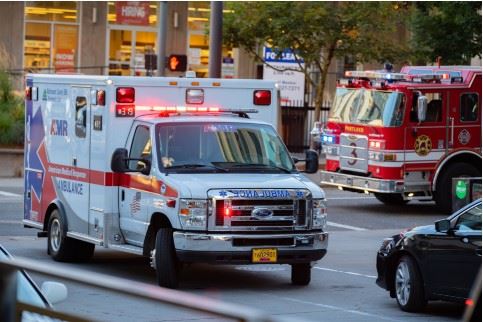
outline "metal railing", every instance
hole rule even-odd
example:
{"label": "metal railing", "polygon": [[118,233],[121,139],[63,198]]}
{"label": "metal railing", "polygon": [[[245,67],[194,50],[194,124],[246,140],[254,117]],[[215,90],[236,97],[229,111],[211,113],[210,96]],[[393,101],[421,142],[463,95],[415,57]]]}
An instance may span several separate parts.
{"label": "metal railing", "polygon": [[138,298],[165,303],[180,308],[187,309],[237,321],[257,322],[300,321],[283,317],[273,317],[259,310],[234,304],[219,301],[181,291],[168,289],[157,286],[93,272],[88,272],[73,268],[65,269],[57,266],[27,259],[25,258],[18,257],[11,259],[0,259],[0,316],[3,322],[21,321],[22,312],[70,321],[87,321],[92,320],[81,317],[34,306],[28,304],[17,302],[17,270],[23,270],[72,281]]}

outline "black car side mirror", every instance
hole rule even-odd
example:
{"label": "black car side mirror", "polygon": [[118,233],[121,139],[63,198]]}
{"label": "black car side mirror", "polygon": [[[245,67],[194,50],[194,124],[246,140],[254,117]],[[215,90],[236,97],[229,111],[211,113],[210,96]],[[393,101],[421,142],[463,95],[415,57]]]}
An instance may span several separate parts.
{"label": "black car side mirror", "polygon": [[436,221],[435,224],[435,230],[438,232],[447,233],[450,231],[451,225],[450,220],[448,219],[441,219],[443,220]]}

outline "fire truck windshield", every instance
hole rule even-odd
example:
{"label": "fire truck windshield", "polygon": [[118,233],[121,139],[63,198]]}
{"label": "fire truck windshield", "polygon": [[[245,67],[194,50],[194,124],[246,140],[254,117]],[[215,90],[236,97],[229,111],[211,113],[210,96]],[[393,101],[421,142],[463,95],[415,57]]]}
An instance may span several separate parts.
{"label": "fire truck windshield", "polygon": [[287,173],[295,170],[293,162],[285,146],[273,128],[269,125],[238,123],[201,123],[174,123],[158,124],[156,128],[156,135],[158,142],[158,152],[161,168],[186,172],[193,171],[199,172],[204,170],[209,171],[219,170],[227,172],[266,171]]}
{"label": "fire truck windshield", "polygon": [[329,120],[334,122],[358,124],[366,124],[376,126],[383,126],[388,127],[401,126],[404,114],[404,94],[398,92],[375,90],[363,88],[337,88],[335,100],[330,113]]}

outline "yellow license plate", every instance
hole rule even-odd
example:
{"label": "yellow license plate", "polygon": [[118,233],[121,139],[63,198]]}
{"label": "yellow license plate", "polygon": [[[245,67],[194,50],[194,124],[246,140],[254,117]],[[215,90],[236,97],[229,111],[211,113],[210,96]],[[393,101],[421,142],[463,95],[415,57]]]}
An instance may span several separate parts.
{"label": "yellow license plate", "polygon": [[252,249],[252,262],[255,263],[273,263],[277,262],[277,249],[275,248],[265,248],[261,249]]}

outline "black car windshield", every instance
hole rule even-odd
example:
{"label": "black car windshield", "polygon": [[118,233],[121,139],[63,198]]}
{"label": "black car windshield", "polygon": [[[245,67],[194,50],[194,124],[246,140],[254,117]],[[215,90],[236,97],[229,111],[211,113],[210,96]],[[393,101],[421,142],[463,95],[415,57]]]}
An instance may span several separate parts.
{"label": "black car windshield", "polygon": [[160,167],[168,171],[207,171],[240,172],[254,171],[283,173],[294,171],[294,164],[285,146],[276,132],[271,126],[260,124],[232,123],[207,123],[201,122],[197,123],[176,123],[158,124],[156,130]]}
{"label": "black car windshield", "polygon": [[389,127],[398,126],[402,124],[404,113],[404,94],[392,91],[385,91],[362,88],[337,88],[335,100],[330,113],[329,119],[336,122],[358,124],[364,124]]}
{"label": "black car windshield", "polygon": [[[41,296],[36,288],[32,284],[28,278],[21,272],[17,272],[17,297],[18,301],[28,304],[40,307],[47,307],[45,300]],[[0,259],[7,259],[9,258],[2,248],[0,248]]]}

